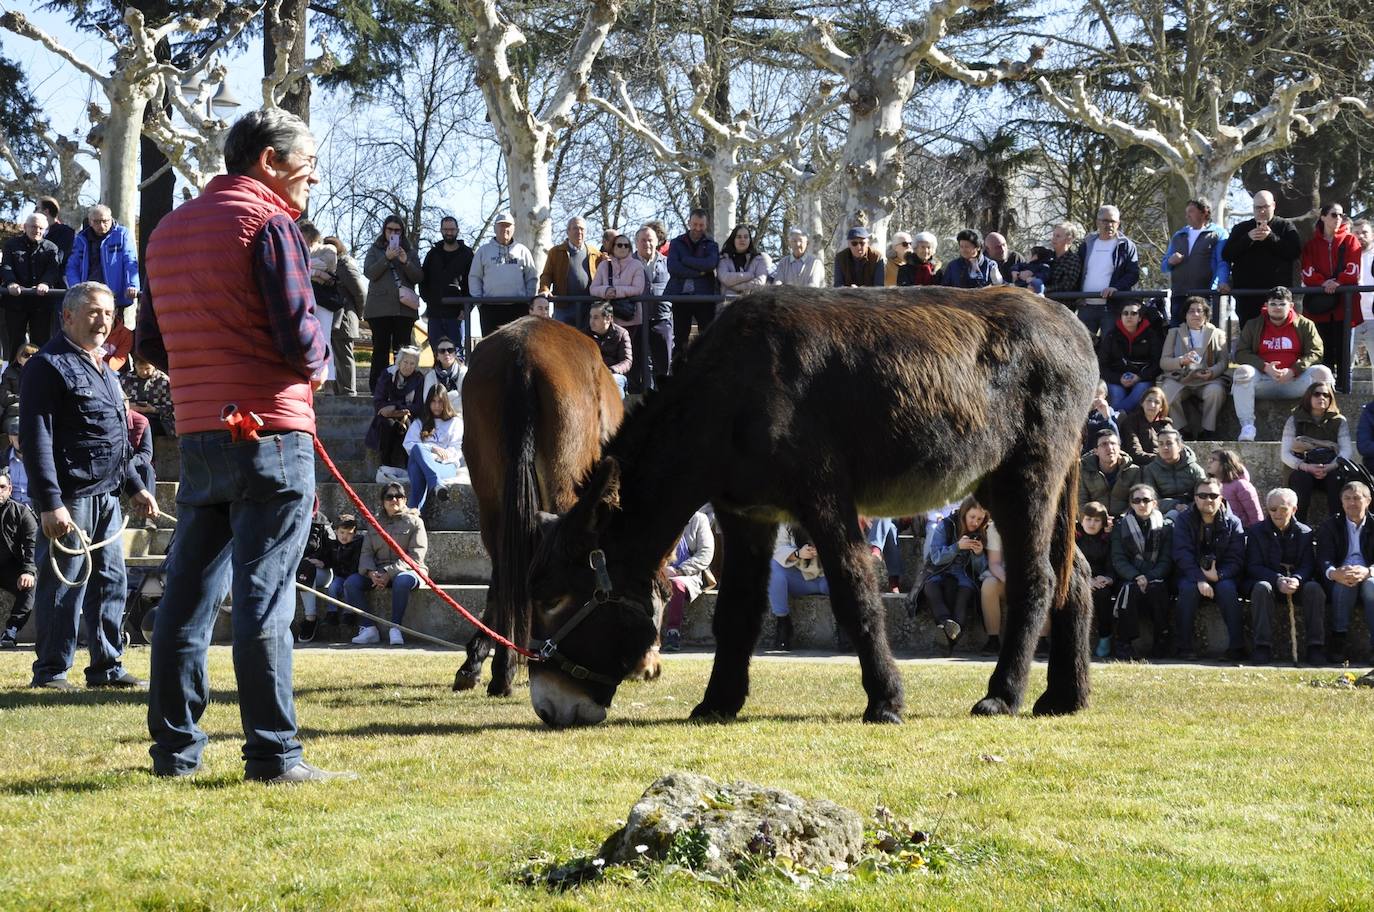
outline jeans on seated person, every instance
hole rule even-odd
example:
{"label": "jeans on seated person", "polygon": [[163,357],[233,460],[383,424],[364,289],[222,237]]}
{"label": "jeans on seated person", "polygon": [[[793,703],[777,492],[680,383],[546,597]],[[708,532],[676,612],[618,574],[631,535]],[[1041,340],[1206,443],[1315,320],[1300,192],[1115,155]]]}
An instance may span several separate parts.
{"label": "jeans on seated person", "polygon": [[[124,555],[117,538],[113,546],[91,551],[91,575],[87,584],[73,588],[60,583],[52,569],[50,554],[52,542],[40,533],[35,553],[37,572],[31,603],[36,606],[36,659],[33,664],[33,686],[66,678],[76,656],[78,624],[84,622],[90,662],[85,671],[86,683],[94,685],[111,681],[123,675],[121,627],[127,594]],[[103,541],[118,531],[123,520],[116,492],[64,500],[74,525],[88,534],[92,542]],[[83,558],[59,553],[57,564],[65,578],[75,580],[82,571]],[[63,540],[68,548],[75,547],[75,535],[68,535]]]}
{"label": "jeans on seated person", "polygon": [[[1325,610],[1326,596],[1320,584],[1312,580],[1306,580],[1292,597],[1296,609],[1295,614],[1302,619],[1306,632],[1306,645],[1324,646],[1325,641]],[[1252,624],[1255,647],[1272,647],[1272,617],[1276,602],[1282,603],[1286,612],[1288,600],[1266,581],[1255,582],[1250,594],[1250,598],[1253,620]]]}
{"label": "jeans on seated person", "polygon": [[[1186,579],[1180,579],[1176,607],[1176,622],[1175,632],[1178,651],[1182,653],[1192,652],[1194,637],[1194,622],[1197,609],[1203,598],[1196,584]],[[1226,579],[1212,584],[1215,600],[1222,613],[1228,632],[1228,649],[1238,649],[1244,646],[1243,622],[1237,584],[1232,580]]]}
{"label": "jeans on seated person", "polygon": [[246,742],[243,751],[248,776],[270,779],[301,761],[292,687],[293,640],[290,627],[295,612],[294,579],[308,536],[316,486],[312,436],[302,431],[268,435],[255,442],[232,442],[227,430],[186,434],[179,438],[181,477],[177,496],[178,528],[169,556],[166,589],[156,615],[152,646],[148,721],[154,745],[151,751],[155,772],[169,776],[197,769],[208,737],[197,725],[211,696],[205,658],[224,592],[232,591],[233,657]]}
{"label": "jeans on seated person", "polygon": [[1354,604],[1358,601],[1362,609],[1367,627],[1374,635],[1374,576],[1353,587],[1331,581],[1331,605],[1332,609],[1331,626],[1334,633],[1343,634],[1348,632]]}
{"label": "jeans on seated person", "polygon": [[828,579],[823,575],[811,580],[806,579],[798,567],[784,567],[775,560],[770,560],[769,600],[771,613],[776,617],[784,617],[790,614],[789,598],[817,595],[829,595]]}
{"label": "jeans on seated person", "polygon": [[627,376],[623,374],[613,373],[612,377],[623,400],[626,396],[628,380]]}
{"label": "jeans on seated person", "polygon": [[1111,407],[1123,413],[1128,412],[1140,404],[1152,384],[1142,379],[1129,388],[1118,384],[1108,384],[1109,396],[1109,403]]}
{"label": "jeans on seated person", "polygon": [[[305,619],[313,619],[317,617],[317,596],[313,593],[303,589],[299,591]],[[327,568],[316,568],[313,583],[314,589],[331,593],[333,573]],[[329,611],[334,612],[335,608],[331,606]]]}
{"label": "jeans on seated person", "polygon": [[408,455],[407,468],[410,482],[407,504],[411,509],[418,509],[422,507],[430,494],[436,491],[442,481],[458,477],[458,464],[449,462],[439,462],[428,443],[422,441],[413,445]]}
{"label": "jeans on seated person", "polygon": [[[417,574],[407,568],[391,580],[388,585],[392,590],[391,620],[393,624],[402,624],[411,591],[420,585],[420,580]],[[371,579],[359,572],[350,576],[344,584],[345,601],[364,612],[368,608],[363,594],[375,588]],[[368,618],[359,616],[359,628],[376,627],[375,622]]]}
{"label": "jeans on seated person", "polygon": [[1249,365],[1239,365],[1233,372],[1232,389],[1236,413],[1242,425],[1255,423],[1255,399],[1300,399],[1310,384],[1317,382],[1333,383],[1334,379],[1331,370],[1322,364],[1314,364],[1297,377],[1281,383]]}
{"label": "jeans on seated person", "polygon": [[881,550],[887,573],[890,577],[901,577],[903,567],[896,524],[890,519],[881,518],[870,520],[866,538],[870,546]]}

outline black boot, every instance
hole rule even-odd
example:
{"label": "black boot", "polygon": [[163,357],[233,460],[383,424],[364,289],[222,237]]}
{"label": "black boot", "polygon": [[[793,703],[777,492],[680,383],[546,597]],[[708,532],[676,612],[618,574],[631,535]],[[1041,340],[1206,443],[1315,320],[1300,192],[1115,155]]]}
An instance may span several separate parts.
{"label": "black boot", "polygon": [[790,615],[776,618],[774,649],[778,651],[790,651],[792,647],[793,629],[793,623]]}
{"label": "black boot", "polygon": [[1329,662],[1332,664],[1341,665],[1346,662],[1346,646],[1347,632],[1331,632],[1328,653]]}

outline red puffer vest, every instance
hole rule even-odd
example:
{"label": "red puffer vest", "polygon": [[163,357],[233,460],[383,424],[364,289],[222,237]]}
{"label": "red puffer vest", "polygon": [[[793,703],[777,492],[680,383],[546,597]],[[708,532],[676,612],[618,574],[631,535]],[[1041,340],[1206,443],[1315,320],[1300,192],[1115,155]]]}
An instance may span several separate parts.
{"label": "red puffer vest", "polygon": [[213,178],[203,193],[164,217],[150,238],[146,260],[153,306],[168,355],[170,381],[178,434],[223,430],[221,412],[227,402],[260,415],[267,429],[315,432],[313,397],[308,381],[282,361],[272,339],[266,305],[254,281],[252,267],[254,240],[269,218],[282,213],[294,219],[299,213],[262,183],[248,176],[223,175]]}

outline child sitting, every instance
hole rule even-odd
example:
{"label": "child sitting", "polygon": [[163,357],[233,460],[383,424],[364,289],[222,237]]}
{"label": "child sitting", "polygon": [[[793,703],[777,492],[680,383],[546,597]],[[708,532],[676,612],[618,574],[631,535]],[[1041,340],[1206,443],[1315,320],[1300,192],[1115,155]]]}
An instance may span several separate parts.
{"label": "child sitting", "polygon": [[1031,248],[1029,260],[1022,263],[1022,268],[1014,273],[1014,286],[1027,288],[1038,294],[1043,293],[1044,283],[1048,278],[1054,255],[1052,249],[1042,246],[1035,246]]}

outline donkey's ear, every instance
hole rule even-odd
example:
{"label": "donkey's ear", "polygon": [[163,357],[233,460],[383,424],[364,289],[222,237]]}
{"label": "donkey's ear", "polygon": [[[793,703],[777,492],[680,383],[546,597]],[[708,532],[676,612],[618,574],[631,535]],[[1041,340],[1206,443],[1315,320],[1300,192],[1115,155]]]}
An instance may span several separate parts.
{"label": "donkey's ear", "polygon": [[607,457],[602,460],[589,479],[575,510],[586,509],[586,514],[582,517],[583,527],[589,533],[598,534],[606,528],[612,514],[619,509],[620,473],[619,465],[615,457]]}
{"label": "donkey's ear", "polygon": [[537,510],[534,521],[534,539],[536,549],[540,546],[545,538],[551,533],[561,517],[555,514]]}

